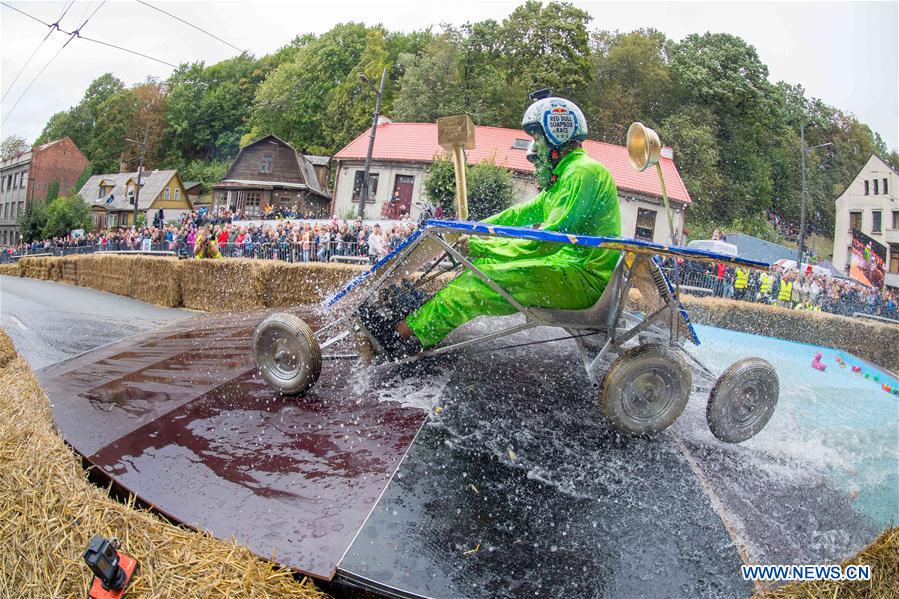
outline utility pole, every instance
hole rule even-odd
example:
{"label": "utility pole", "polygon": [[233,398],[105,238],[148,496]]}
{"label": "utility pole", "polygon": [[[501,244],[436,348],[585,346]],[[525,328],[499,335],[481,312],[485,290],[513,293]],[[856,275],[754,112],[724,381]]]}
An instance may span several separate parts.
{"label": "utility pole", "polygon": [[360,219],[364,218],[364,209],[370,193],[369,184],[369,176],[377,126],[380,114],[380,110],[386,78],[386,66],[383,70],[379,89],[375,89],[374,86],[364,74],[360,74],[360,79],[374,91],[376,95],[376,105],[373,117],[369,142],[363,173],[361,185],[358,215]]}
{"label": "utility pole", "polygon": [[149,124],[145,130],[145,134],[142,142],[138,142],[134,140],[126,138],[127,141],[141,146],[141,151],[139,161],[139,166],[137,180],[137,186],[135,192],[133,218],[133,223],[136,231],[138,214],[139,198],[141,188],[142,172],[145,154],[145,148],[148,140]]}
{"label": "utility pole", "polygon": [[807,201],[807,175],[806,154],[812,150],[828,146],[833,146],[830,142],[806,148],[804,130],[804,124],[800,123],[801,141],[801,148],[802,154],[801,158],[802,180],[801,211],[801,216],[797,257],[796,264],[797,269],[801,269],[802,259],[804,251],[804,242],[806,223]]}

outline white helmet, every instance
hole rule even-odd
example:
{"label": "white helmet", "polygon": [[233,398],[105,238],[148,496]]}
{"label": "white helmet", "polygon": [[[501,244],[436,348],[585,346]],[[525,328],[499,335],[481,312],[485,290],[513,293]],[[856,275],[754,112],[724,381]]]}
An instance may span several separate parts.
{"label": "white helmet", "polygon": [[522,128],[531,135],[539,130],[543,133],[549,145],[554,148],[559,148],[571,141],[583,141],[587,136],[588,131],[586,119],[579,107],[569,100],[557,97],[544,97],[533,102],[526,110],[522,122]]}

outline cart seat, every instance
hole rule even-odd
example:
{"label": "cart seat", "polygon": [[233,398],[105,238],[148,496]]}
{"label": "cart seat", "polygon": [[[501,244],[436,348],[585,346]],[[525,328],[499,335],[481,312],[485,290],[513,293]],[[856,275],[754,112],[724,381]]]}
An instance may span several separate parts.
{"label": "cart seat", "polygon": [[603,330],[609,330],[614,326],[614,322],[618,309],[620,291],[624,283],[625,263],[623,255],[619,260],[613,273],[598,301],[591,307],[580,310],[569,310],[549,308],[530,308],[530,310],[538,319],[543,320],[552,325]]}

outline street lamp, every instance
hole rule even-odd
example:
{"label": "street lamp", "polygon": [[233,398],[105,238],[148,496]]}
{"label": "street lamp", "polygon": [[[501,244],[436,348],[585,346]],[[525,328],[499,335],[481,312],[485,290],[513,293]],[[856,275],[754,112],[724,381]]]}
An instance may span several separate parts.
{"label": "street lamp", "polygon": [[800,123],[801,137],[802,161],[801,159],[802,177],[801,220],[800,225],[798,248],[796,267],[801,270],[802,258],[804,251],[804,242],[806,222],[806,213],[807,207],[806,156],[810,151],[824,147],[834,145],[829,142],[810,147],[805,146],[804,124]]}
{"label": "street lamp", "polygon": [[360,219],[364,218],[364,210],[369,194],[369,176],[377,126],[385,83],[387,70],[385,66],[383,70],[379,88],[377,90],[365,74],[360,74],[361,81],[370,87],[376,95],[376,105],[373,117],[369,142],[363,173],[361,185],[358,215]]}
{"label": "street lamp", "polygon": [[136,232],[137,228],[137,222],[140,190],[141,188],[142,170],[145,152],[145,147],[147,143],[149,130],[149,126],[146,126],[144,138],[142,142],[135,141],[129,138],[125,138],[125,141],[140,145],[141,149],[137,181],[137,186],[135,192],[133,218],[133,222]]}

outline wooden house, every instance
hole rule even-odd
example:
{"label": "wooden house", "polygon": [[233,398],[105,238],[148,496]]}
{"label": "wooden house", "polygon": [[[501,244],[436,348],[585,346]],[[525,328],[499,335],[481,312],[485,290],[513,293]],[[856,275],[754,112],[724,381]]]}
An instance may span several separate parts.
{"label": "wooden house", "polygon": [[213,209],[226,208],[240,212],[250,218],[260,217],[267,211],[267,207],[301,213],[309,217],[328,217],[330,196],[322,182],[327,180],[311,161],[275,135],[268,135],[242,148],[221,181],[213,187]]}

